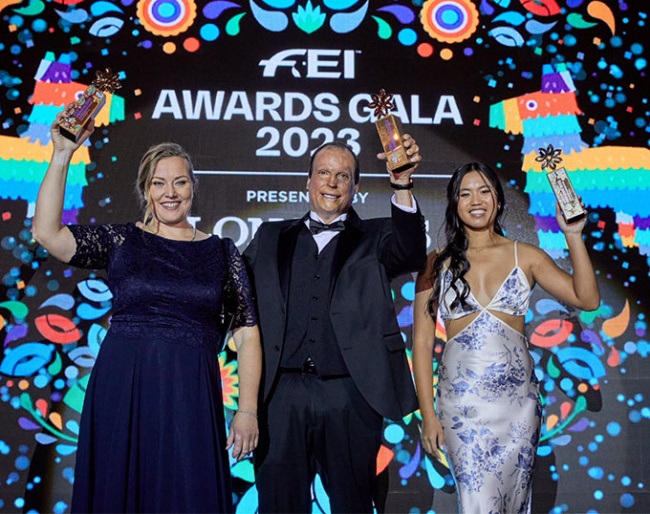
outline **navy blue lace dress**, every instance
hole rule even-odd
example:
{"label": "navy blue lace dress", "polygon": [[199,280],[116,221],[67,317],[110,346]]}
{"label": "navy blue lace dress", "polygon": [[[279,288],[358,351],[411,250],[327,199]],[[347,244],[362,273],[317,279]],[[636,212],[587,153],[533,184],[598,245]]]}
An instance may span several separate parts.
{"label": "navy blue lace dress", "polygon": [[233,326],[251,326],[257,323],[250,287],[241,256],[231,240],[216,237],[192,242],[170,240],[144,232],[132,224],[121,225],[69,226],[77,242],[77,251],[70,264],[80,267],[106,269],[110,288],[114,296],[111,323],[91,374],[82,413],[72,503],[72,512],[232,512],[232,499],[218,356],[218,317],[226,274],[232,276],[239,298],[239,306]]}

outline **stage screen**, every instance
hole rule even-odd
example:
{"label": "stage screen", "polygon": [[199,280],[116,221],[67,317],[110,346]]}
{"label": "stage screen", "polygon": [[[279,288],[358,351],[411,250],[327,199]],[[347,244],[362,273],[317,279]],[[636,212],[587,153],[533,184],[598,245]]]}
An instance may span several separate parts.
{"label": "stage screen", "polygon": [[[74,269],[55,260],[31,238],[30,228],[37,192],[51,154],[49,127],[63,105],[76,99],[105,67],[118,74],[122,87],[108,96],[91,139],[72,163],[65,197],[64,222],[85,224],[133,222],[142,215],[134,189],[139,159],[149,146],[166,140],[180,143],[194,158],[199,186],[191,218],[200,230],[231,238],[243,252],[261,222],[301,217],[309,210],[306,184],[310,150],[337,138],[351,145],[361,160],[361,182],[353,205],[362,218],[388,216],[391,192],[384,165],[375,157],[381,148],[369,102],[382,89],[393,95],[394,113],[419,144],[423,160],[414,177],[414,193],[427,221],[428,251],[444,245],[445,186],[454,168],[471,161],[486,162],[498,171],[506,192],[506,235],[542,247],[563,269],[571,269],[565,243],[554,217],[554,197],[537,155],[550,144],[562,151],[563,163],[590,213],[584,235],[601,287],[601,305],[595,312],[581,312],[559,303],[537,287],[525,322],[543,398],[544,418],[533,488],[534,512],[650,513],[649,385],[648,298],[650,239],[650,140],[648,5],[640,0],[445,0],[409,1],[329,0],[0,0],[0,328],[4,350],[0,358],[0,512],[64,512],[69,511],[80,413],[88,377],[110,322],[112,299],[103,272]],[[424,454],[419,439],[419,411],[399,421],[386,421],[377,465],[387,512],[456,512],[456,496],[447,465]],[[257,500],[252,461],[247,459],[231,465],[237,513],[256,512]],[[393,282],[397,318],[411,358],[413,279],[410,275]],[[237,410],[236,355],[232,341],[220,356],[226,420]],[[313,486],[314,512],[330,512],[326,493],[318,477]]]}

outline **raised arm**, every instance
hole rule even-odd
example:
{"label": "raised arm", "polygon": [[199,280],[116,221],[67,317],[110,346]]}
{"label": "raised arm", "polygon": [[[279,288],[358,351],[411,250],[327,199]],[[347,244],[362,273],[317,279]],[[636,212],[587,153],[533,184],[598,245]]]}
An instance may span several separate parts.
{"label": "raised arm", "polygon": [[60,134],[59,126],[63,118],[68,112],[72,105],[71,104],[58,114],[51,127],[51,133],[53,148],[53,154],[37,196],[36,207],[32,225],[32,232],[34,239],[56,258],[67,263],[74,256],[76,249],[76,242],[70,230],[62,224],[62,215],[66,182],[69,167],[74,153],[95,129],[92,120],[77,144],[65,138]]}
{"label": "raised arm", "polygon": [[580,309],[588,311],[597,309],[600,303],[600,295],[598,285],[591,261],[582,237],[582,232],[587,218],[567,225],[556,203],[556,216],[560,229],[564,232],[568,247],[572,268],[572,275],[566,272],[557,266],[553,260],[544,252],[535,248],[535,257],[532,261],[531,268],[534,280],[546,291],[559,300],[572,305]]}
{"label": "raised arm", "polygon": [[[444,443],[443,431],[434,409],[433,378],[433,363],[436,321],[429,313],[428,303],[433,291],[433,285],[430,278],[436,255],[432,253],[428,258],[426,268],[418,274],[416,282],[416,293],[413,311],[414,337],[413,342],[413,369],[415,383],[422,420],[421,438],[423,447],[430,455],[437,456]],[[437,302],[434,302],[434,311],[437,310]]]}

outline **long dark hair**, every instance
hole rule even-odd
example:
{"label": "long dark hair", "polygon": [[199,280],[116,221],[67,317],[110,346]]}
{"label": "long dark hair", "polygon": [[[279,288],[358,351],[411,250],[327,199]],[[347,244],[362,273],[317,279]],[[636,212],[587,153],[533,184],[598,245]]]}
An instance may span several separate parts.
{"label": "long dark hair", "polygon": [[498,176],[492,168],[485,164],[478,162],[471,162],[461,166],[455,170],[447,186],[446,194],[447,198],[447,205],[445,215],[445,227],[446,245],[437,258],[432,270],[430,279],[434,286],[433,292],[428,303],[428,309],[431,316],[435,318],[437,312],[432,312],[434,303],[438,300],[442,286],[441,273],[444,262],[449,261],[448,268],[452,275],[451,286],[456,295],[450,307],[455,308],[459,303],[465,307],[469,290],[469,285],[464,277],[470,268],[466,253],[468,242],[463,225],[458,215],[459,194],[463,177],[470,172],[478,172],[491,186],[496,195],[495,202],[497,209],[494,224],[494,231],[501,236],[505,235],[500,223],[505,205],[505,196]]}

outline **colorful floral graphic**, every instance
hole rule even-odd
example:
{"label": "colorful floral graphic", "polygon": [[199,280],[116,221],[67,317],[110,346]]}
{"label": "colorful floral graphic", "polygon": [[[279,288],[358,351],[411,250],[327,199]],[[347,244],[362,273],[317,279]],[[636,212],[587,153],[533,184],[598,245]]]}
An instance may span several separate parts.
{"label": "colorful floral graphic", "polygon": [[160,36],[175,36],[186,31],[193,23],[196,16],[196,6],[193,0],[140,0],[138,3],[137,12],[139,21],[145,29],[153,34]]}
{"label": "colorful floral graphic", "polygon": [[[558,489],[580,481],[590,512],[643,512],[647,486],[644,480],[644,448],[633,436],[646,429],[650,417],[646,376],[650,347],[647,328],[647,297],[639,292],[648,279],[650,159],[647,38],[648,14],[645,3],[629,1],[557,0],[211,0],[203,3],[192,0],[0,0],[1,29],[0,48],[0,323],[3,351],[0,357],[0,404],[21,439],[10,432],[0,434],[0,457],[5,471],[0,489],[0,510],[19,511],[30,504],[25,498],[45,480],[61,480],[63,492],[43,511],[65,512],[68,506],[79,419],[88,378],[111,318],[112,296],[101,277],[56,263],[31,237],[30,228],[36,194],[51,152],[48,129],[57,111],[87,87],[98,68],[149,56],[162,66],[179,56],[195,66],[199,51],[252,40],[263,46],[267,37],[285,38],[288,48],[321,48],[324,41],[343,49],[348,38],[364,38],[402,58],[414,58],[430,82],[447,86],[437,68],[444,63],[463,68],[471,85],[478,74],[483,84],[465,92],[482,113],[467,121],[466,133],[489,140],[498,169],[512,164],[524,172],[506,184],[512,194],[520,193],[530,208],[525,218],[535,226],[538,245],[565,265],[565,243],[554,219],[552,192],[536,158],[539,148],[558,148],[575,187],[588,205],[590,220],[585,236],[596,261],[604,300],[594,313],[577,312],[544,297],[533,302],[526,316],[531,351],[542,392],[545,413],[537,466]],[[142,113],[126,107],[124,97],[139,98],[143,84],[133,84],[120,68],[124,89],[110,96],[96,120],[97,137],[77,154],[69,170],[63,222],[73,222],[111,204],[112,197],[93,198],[89,193],[103,190],[109,170],[96,169],[97,155],[112,152],[110,127],[120,130],[123,120],[138,120]],[[391,487],[417,488],[422,496],[434,489],[438,498],[455,491],[445,456],[426,456],[419,445],[419,412],[386,424],[377,471],[396,474]],[[252,463],[249,459],[232,464],[231,471],[239,485],[237,510],[245,514],[258,508]],[[236,354],[230,346],[219,356],[227,420],[237,406]],[[408,342],[412,328],[413,280],[392,283],[403,338]],[[314,512],[329,512],[329,503],[319,478],[313,487]],[[554,514],[577,511],[571,493],[565,503],[547,507]],[[432,502],[418,497],[419,506],[405,506],[411,512],[427,512]],[[120,164],[117,150],[106,160]],[[518,231],[519,218],[505,227]],[[35,470],[51,468],[51,477]]]}
{"label": "colorful floral graphic", "polygon": [[421,21],[427,33],[433,38],[444,43],[457,43],[468,39],[475,31],[479,22],[479,15],[477,9],[471,1],[467,0],[427,0],[422,8],[421,17]]}

